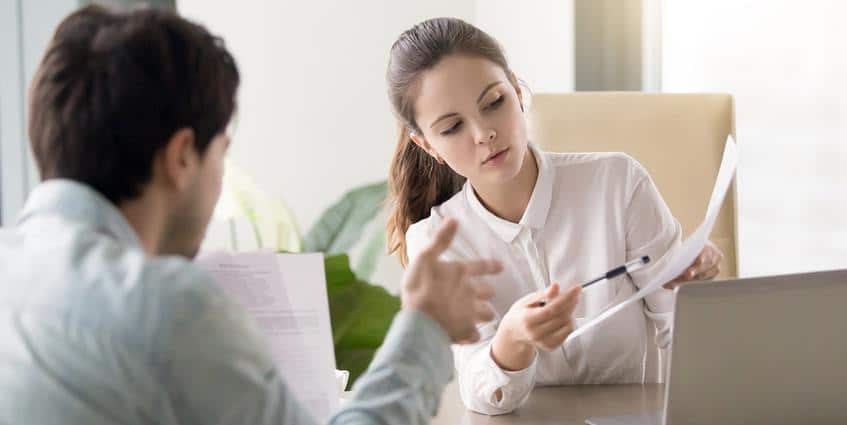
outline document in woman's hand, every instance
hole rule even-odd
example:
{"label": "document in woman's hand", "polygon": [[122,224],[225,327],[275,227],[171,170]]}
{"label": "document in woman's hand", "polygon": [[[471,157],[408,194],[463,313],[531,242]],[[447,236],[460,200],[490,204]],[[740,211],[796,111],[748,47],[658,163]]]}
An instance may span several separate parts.
{"label": "document in woman's hand", "polygon": [[583,324],[566,338],[565,344],[622,310],[631,304],[639,301],[651,293],[659,289],[666,283],[672,280],[686,270],[702,250],[711,232],[735,173],[737,162],[737,149],[732,137],[728,135],[721,164],[704,220],[698,227],[681,245],[675,252],[671,253],[672,257],[667,261],[663,262],[664,266],[656,273],[654,279],[629,298],[607,310],[591,320]]}

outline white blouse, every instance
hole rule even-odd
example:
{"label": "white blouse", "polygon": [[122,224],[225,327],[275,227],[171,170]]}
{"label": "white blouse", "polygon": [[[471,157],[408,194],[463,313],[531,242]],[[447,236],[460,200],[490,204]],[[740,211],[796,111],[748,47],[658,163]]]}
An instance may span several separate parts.
{"label": "white blouse", "polygon": [[[669,343],[673,304],[672,291],[662,290],[650,295],[641,305],[633,305],[585,334],[550,352],[539,350],[532,364],[522,371],[504,371],[491,358],[491,342],[500,320],[517,299],[557,281],[564,289],[596,277],[632,259],[647,255],[652,259],[649,266],[629,275],[598,283],[584,290],[573,316],[577,326],[627,298],[648,282],[680,242],[682,231],[645,169],[633,158],[621,153],[546,153],[531,145],[540,172],[527,208],[519,223],[512,223],[495,216],[482,205],[469,184],[449,200],[433,208],[429,217],[411,226],[406,235],[409,258],[414,260],[446,217],[458,219],[460,230],[444,257],[455,259],[493,258],[504,262],[505,272],[487,279],[497,290],[492,303],[497,316],[492,322],[480,326],[481,339],[477,344],[453,346],[461,396],[468,409],[487,414],[500,414],[512,411],[526,401],[534,385],[556,385],[643,382],[647,350],[648,320],[657,327],[656,342],[663,349]],[[494,393],[502,389],[502,397],[498,401]]]}

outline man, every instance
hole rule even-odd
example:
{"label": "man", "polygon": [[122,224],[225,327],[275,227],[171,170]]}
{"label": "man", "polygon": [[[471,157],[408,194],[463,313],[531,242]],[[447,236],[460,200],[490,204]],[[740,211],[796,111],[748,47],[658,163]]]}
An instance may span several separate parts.
{"label": "man", "polygon": [[[33,150],[43,182],[33,190],[17,225],[0,236],[0,423],[41,424],[143,423],[148,424],[271,424],[312,422],[285,386],[260,335],[242,309],[225,297],[210,278],[188,262],[198,249],[220,191],[223,158],[230,140],[224,131],[234,111],[239,77],[236,65],[221,41],[203,28],[164,11],[149,10],[123,14],[92,6],[72,14],[59,25],[34,79],[30,92],[29,131]],[[491,319],[491,286],[470,280],[500,271],[496,261],[444,262],[438,258],[457,230],[455,221],[444,226],[432,246],[405,272],[401,310],[368,372],[360,379],[351,402],[331,419],[331,423],[424,423],[435,413],[440,395],[453,370],[449,344],[477,340],[475,324]]]}

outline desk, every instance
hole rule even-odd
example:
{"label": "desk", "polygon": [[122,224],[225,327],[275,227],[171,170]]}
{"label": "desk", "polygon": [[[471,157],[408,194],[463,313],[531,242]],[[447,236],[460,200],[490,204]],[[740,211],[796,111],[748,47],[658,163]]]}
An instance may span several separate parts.
{"label": "desk", "polygon": [[663,384],[636,385],[592,385],[565,387],[547,387],[534,389],[526,404],[511,414],[498,416],[487,416],[468,411],[461,402],[455,379],[447,387],[442,398],[439,413],[432,422],[433,425],[510,424],[540,424],[583,425],[587,417],[621,415],[660,409],[663,397]]}

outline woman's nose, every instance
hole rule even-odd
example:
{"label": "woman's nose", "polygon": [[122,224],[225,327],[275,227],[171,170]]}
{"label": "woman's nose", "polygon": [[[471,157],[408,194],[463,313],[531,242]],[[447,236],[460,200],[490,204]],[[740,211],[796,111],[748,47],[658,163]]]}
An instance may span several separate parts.
{"label": "woman's nose", "polygon": [[489,129],[489,130],[482,132],[481,137],[478,138],[478,144],[491,142],[492,141],[496,138],[496,131],[493,129]]}

